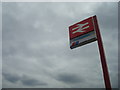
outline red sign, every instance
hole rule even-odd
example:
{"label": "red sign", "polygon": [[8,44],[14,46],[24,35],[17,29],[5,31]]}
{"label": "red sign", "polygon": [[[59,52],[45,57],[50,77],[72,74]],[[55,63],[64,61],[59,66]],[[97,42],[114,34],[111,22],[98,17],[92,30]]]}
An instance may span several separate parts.
{"label": "red sign", "polygon": [[89,18],[88,18],[71,26],[69,27],[69,31],[70,39],[72,39],[78,36],[80,36],[94,30],[93,21],[92,22],[93,18],[91,17]]}

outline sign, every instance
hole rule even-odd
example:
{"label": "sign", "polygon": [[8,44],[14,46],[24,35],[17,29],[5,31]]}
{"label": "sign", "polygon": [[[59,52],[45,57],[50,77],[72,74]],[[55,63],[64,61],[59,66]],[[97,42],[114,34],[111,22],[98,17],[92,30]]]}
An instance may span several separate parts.
{"label": "sign", "polygon": [[94,16],[89,18],[75,24],[69,27],[70,44],[70,46],[71,49],[78,47],[79,46],[85,45],[86,44],[97,40],[98,44],[99,51],[101,60],[101,63],[103,71],[104,82],[105,84],[106,90],[112,90],[110,81],[108,69],[106,60],[104,50],[101,36],[98,24],[96,15]]}
{"label": "sign", "polygon": [[70,48],[72,49],[77,47],[80,46],[84,45],[91,42],[96,41],[96,36],[94,26],[93,17],[89,17],[91,18],[88,18],[75,24],[70,26],[69,29],[70,44]]}

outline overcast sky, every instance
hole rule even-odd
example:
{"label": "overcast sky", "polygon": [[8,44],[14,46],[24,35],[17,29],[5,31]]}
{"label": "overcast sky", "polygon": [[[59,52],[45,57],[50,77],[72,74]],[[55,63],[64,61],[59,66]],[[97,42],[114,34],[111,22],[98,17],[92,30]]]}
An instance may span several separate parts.
{"label": "overcast sky", "polygon": [[85,3],[81,2],[71,3],[49,3],[51,2],[28,3],[22,2],[24,3],[2,2],[2,20],[3,18],[2,25],[2,45],[3,50],[2,55],[3,61],[2,63],[3,67],[2,76],[3,74],[2,80],[3,78],[2,87],[5,88],[26,88],[24,87],[31,88],[101,88],[105,87],[104,84],[101,65],[97,43],[96,41],[78,48],[71,50],[69,47],[69,39],[68,28],[69,26],[93,15],[97,15],[98,20],[101,33],[107,61],[108,66],[109,70],[112,87],[118,87],[118,22],[117,24],[118,18],[118,7],[117,3],[109,2],[96,2]]}

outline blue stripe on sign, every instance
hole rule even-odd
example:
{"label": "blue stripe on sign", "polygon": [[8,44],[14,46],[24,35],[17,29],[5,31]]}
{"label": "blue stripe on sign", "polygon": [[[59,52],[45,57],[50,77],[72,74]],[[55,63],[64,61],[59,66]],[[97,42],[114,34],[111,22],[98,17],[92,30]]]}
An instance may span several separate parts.
{"label": "blue stripe on sign", "polygon": [[92,32],[91,33],[87,33],[87,34],[81,36],[74,39],[73,40],[75,41],[81,39],[82,39],[91,35],[95,33]]}
{"label": "blue stripe on sign", "polygon": [[[71,43],[75,43],[75,45],[78,45],[80,42],[79,41],[84,40],[84,39],[91,38],[95,37],[95,33],[94,32],[92,32],[86,35],[84,35],[84,38],[81,39],[79,39],[79,37],[77,37],[77,39],[73,39],[73,40],[71,40]],[[90,36],[93,36],[93,37],[90,37]],[[85,40],[86,42],[87,40]],[[85,36],[87,36],[85,37]],[[94,35],[94,36],[93,35]],[[78,39],[78,40],[77,39]]]}

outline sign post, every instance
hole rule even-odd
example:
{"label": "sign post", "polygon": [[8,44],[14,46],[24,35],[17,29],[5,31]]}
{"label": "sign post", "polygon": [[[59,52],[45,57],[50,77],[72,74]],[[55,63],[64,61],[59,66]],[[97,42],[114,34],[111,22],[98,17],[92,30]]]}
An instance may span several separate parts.
{"label": "sign post", "polygon": [[100,33],[98,24],[96,16],[93,16],[94,24],[97,38],[98,45],[101,59],[101,61],[103,72],[104,79],[106,90],[112,90],[111,87],[109,75],[106,61],[104,50],[102,42],[101,34]]}
{"label": "sign post", "polygon": [[99,50],[101,61],[103,73],[104,79],[106,90],[112,90],[111,88],[110,77],[109,79],[109,74],[107,66],[107,64],[106,60],[103,46],[102,41],[102,40],[98,24],[96,14],[95,16],[88,18],[82,21],[70,26],[69,28],[70,44],[70,48],[73,49],[77,47],[82,46],[86,44],[90,43],[97,40],[98,44]]}

